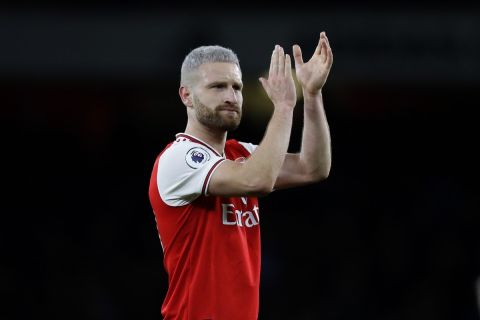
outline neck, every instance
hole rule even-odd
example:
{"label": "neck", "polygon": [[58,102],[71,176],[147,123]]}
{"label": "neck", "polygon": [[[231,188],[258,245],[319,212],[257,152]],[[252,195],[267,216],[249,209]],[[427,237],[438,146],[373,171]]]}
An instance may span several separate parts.
{"label": "neck", "polygon": [[188,121],[186,129],[185,128],[185,133],[193,136],[198,138],[207,143],[217,151],[221,155],[223,154],[226,140],[227,136],[227,131],[224,131],[207,127],[198,123],[194,124],[190,121]]}

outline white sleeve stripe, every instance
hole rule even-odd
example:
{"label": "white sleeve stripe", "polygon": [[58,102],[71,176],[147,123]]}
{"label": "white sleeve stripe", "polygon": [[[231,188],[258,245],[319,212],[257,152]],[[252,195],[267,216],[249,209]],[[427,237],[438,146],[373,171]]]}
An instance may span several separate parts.
{"label": "white sleeve stripe", "polygon": [[203,195],[207,196],[207,192],[211,177],[213,173],[218,167],[218,165],[222,162],[226,160],[227,159],[219,159],[210,169],[205,179],[203,187],[202,192]]}

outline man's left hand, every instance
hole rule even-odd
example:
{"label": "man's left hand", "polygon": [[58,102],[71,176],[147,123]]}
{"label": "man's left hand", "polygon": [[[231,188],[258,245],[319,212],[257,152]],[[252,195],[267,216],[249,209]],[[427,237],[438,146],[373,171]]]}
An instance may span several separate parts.
{"label": "man's left hand", "polygon": [[306,94],[315,95],[319,93],[326,81],[333,62],[333,54],[331,49],[325,32],[321,32],[319,41],[314,53],[310,59],[310,60],[304,63],[303,61],[301,49],[298,45],[293,45],[293,52],[297,79],[301,85]]}

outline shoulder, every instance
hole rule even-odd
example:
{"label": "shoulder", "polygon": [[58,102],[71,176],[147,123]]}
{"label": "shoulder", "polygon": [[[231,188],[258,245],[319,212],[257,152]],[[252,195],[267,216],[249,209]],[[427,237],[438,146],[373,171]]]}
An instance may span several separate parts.
{"label": "shoulder", "polygon": [[201,195],[206,193],[210,176],[217,166],[225,159],[216,155],[214,151],[207,146],[192,140],[184,139],[176,139],[161,155],[158,162],[156,181],[159,193],[162,200],[169,206],[182,206],[190,203]]}
{"label": "shoulder", "polygon": [[173,165],[178,166],[178,165],[183,166],[185,165],[193,169],[197,169],[212,159],[217,157],[212,150],[205,146],[196,142],[189,140],[178,138],[166,148],[160,157],[159,162],[163,164],[170,163]]}

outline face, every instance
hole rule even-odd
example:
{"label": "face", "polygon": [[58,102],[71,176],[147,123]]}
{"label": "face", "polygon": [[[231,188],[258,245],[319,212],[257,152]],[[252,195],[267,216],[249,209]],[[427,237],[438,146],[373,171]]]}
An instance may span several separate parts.
{"label": "face", "polygon": [[202,124],[210,128],[217,129],[224,131],[230,131],[234,130],[239,126],[242,115],[242,102],[243,104],[241,73],[239,69],[235,64],[229,63],[206,63],[199,67],[195,78],[196,82],[192,91],[192,100],[195,117]]}

